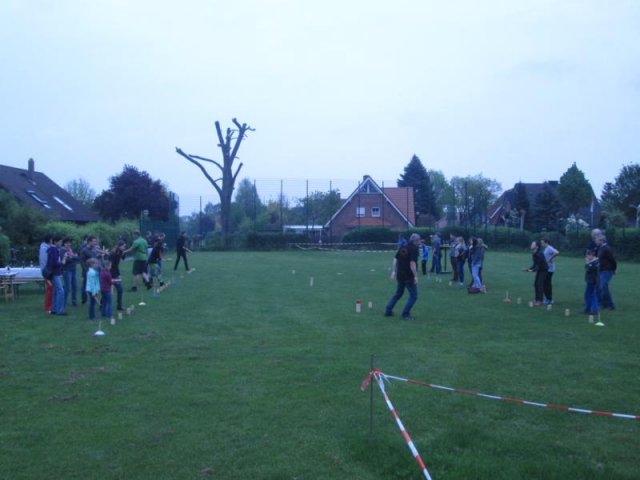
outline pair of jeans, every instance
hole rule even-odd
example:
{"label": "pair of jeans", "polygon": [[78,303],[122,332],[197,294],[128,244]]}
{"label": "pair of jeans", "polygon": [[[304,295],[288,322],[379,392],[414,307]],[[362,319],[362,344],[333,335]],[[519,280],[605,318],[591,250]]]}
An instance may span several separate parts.
{"label": "pair of jeans", "polygon": [[456,264],[458,281],[462,284],[464,284],[464,273],[465,261],[458,259]]}
{"label": "pair of jeans", "polygon": [[44,283],[45,285],[44,308],[45,312],[49,314],[52,310],[53,300],[53,280],[45,279]]}
{"label": "pair of jeans", "polygon": [[599,278],[599,300],[601,308],[609,308],[614,309],[615,307],[609,288],[609,284],[613,276],[613,271],[610,270],[600,271]]}
{"label": "pair of jeans", "polygon": [[176,261],[174,266],[174,270],[176,270],[177,269],[181,258],[184,260],[185,268],[187,271],[189,270],[187,256],[186,257],[186,252],[182,251],[184,252],[177,252],[177,256]]}
{"label": "pair of jeans", "polygon": [[451,265],[453,274],[452,281],[457,283],[458,279],[457,261],[457,257],[453,256],[450,256]]}
{"label": "pair of jeans", "polygon": [[441,254],[440,252],[436,252],[434,251],[432,258],[432,266],[430,271],[433,272],[435,271],[436,275],[441,273]]}
{"label": "pair of jeans", "polygon": [[537,271],[535,277],[534,283],[535,301],[541,303],[543,302],[544,293],[544,283],[546,278],[547,272],[545,271]]}
{"label": "pair of jeans", "polygon": [[597,292],[598,288],[596,284],[587,284],[586,286],[584,295],[585,313],[592,314],[597,314],[599,310],[598,297]]}
{"label": "pair of jeans", "polygon": [[473,280],[472,287],[474,288],[481,289],[482,287],[482,281],[480,277],[480,272],[481,266],[482,265],[478,264],[476,265],[472,265],[472,276]]}
{"label": "pair of jeans", "polygon": [[81,296],[82,304],[86,303],[88,299],[88,292],[86,291],[87,275],[88,272],[83,268],[82,273],[82,277]]}
{"label": "pair of jeans", "polygon": [[52,304],[52,308],[51,310],[53,313],[60,314],[64,313],[65,309],[65,293],[63,285],[62,275],[54,275],[52,279],[53,289]]}
{"label": "pair of jeans", "polygon": [[101,316],[109,319],[112,315],[112,295],[111,291],[102,291],[101,293],[100,308]]}
{"label": "pair of jeans", "polygon": [[122,285],[120,281],[117,282],[114,282],[114,287],[116,291],[117,296],[116,294],[117,301],[116,302],[118,311],[119,310],[123,310],[122,302],[123,298],[123,289]]}
{"label": "pair of jeans", "polygon": [[68,305],[69,294],[71,294],[72,305],[77,306],[77,273],[75,269],[73,270],[67,270],[63,271],[64,294],[65,296],[65,305]]}
{"label": "pair of jeans", "polygon": [[553,273],[555,272],[551,272],[547,271],[544,281],[543,290],[544,297],[548,302],[552,302],[553,298],[552,291],[552,281]]}
{"label": "pair of jeans", "polygon": [[417,300],[417,286],[414,280],[401,281],[398,279],[397,284],[396,292],[390,300],[386,307],[386,313],[390,314],[398,300],[403,296],[405,288],[409,293],[409,297],[406,302],[402,312],[402,317],[409,317],[411,309]]}
{"label": "pair of jeans", "polygon": [[89,319],[93,321],[96,317],[95,313],[95,309],[97,302],[94,295],[91,294],[87,292],[89,303]]}

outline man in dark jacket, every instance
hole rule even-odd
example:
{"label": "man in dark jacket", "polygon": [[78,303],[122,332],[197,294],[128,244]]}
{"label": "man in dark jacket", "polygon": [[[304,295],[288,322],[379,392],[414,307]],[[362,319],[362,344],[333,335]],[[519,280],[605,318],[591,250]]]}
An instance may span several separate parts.
{"label": "man in dark jacket", "polygon": [[532,265],[525,271],[535,272],[534,288],[535,300],[533,303],[534,306],[538,306],[543,305],[543,299],[544,283],[548,269],[547,263],[541,249],[541,241],[535,241],[531,243]]}
{"label": "man in dark jacket", "polygon": [[598,295],[601,309],[615,310],[615,306],[610,292],[609,285],[610,282],[617,269],[617,263],[605,236],[602,234],[596,237],[597,251],[597,255],[599,263],[599,280]]}
{"label": "man in dark jacket", "polygon": [[180,235],[177,240],[176,249],[176,261],[174,267],[174,271],[176,270],[182,257],[184,259],[185,269],[189,272],[188,262],[187,258],[186,253],[191,251],[186,247],[186,241],[187,239],[186,232],[182,231]]}
{"label": "man in dark jacket", "polygon": [[418,280],[417,269],[417,265],[419,253],[418,247],[420,243],[420,235],[413,233],[407,245],[401,245],[395,255],[391,274],[391,278],[397,280],[397,287],[395,293],[388,303],[385,309],[385,316],[392,316],[394,307],[397,302],[402,296],[406,287],[409,293],[409,297],[402,311],[402,318],[405,320],[412,320],[411,314],[411,309],[417,300],[417,286]]}

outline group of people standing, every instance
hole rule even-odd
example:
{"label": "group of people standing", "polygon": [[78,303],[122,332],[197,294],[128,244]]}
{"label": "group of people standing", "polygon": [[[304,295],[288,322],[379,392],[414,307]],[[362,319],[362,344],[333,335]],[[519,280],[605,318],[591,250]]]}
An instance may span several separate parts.
{"label": "group of people standing", "polygon": [[481,238],[471,236],[466,243],[463,237],[450,234],[449,245],[443,245],[440,235],[437,231],[431,238],[431,247],[427,246],[424,240],[420,241],[421,266],[422,274],[427,275],[428,256],[432,257],[431,273],[438,275],[442,273],[442,250],[448,248],[450,261],[453,273],[451,281],[461,286],[465,286],[465,265],[467,265],[471,278],[468,288],[468,293],[486,293],[486,288],[483,282],[482,274],[485,252],[488,247]]}
{"label": "group of people standing", "polygon": [[[584,302],[584,313],[591,315],[597,314],[601,309],[616,310],[614,304],[609,285],[617,269],[617,262],[605,235],[601,230],[595,228],[592,232],[592,240],[585,252],[584,277],[585,281]],[[526,270],[535,273],[534,286],[534,306],[547,305],[553,304],[553,296],[552,279],[556,269],[554,259],[559,255],[559,251],[550,244],[548,239],[544,238],[531,243],[532,265]]]}
{"label": "group of people standing", "polygon": [[[155,280],[162,286],[162,258],[166,247],[164,234],[153,235],[149,231],[146,238],[142,236],[139,231],[133,231],[133,243],[127,248],[125,240],[121,238],[111,250],[99,245],[97,238],[92,235],[85,236],[77,251],[72,250],[72,239],[49,234],[44,237],[39,249],[39,266],[45,282],[45,292],[44,309],[48,314],[66,316],[67,305],[78,306],[78,289],[80,289],[80,298],[82,305],[89,303],[89,319],[96,319],[96,308],[99,304],[101,317],[112,317],[113,304],[112,291],[116,292],[116,307],[118,311],[123,311],[123,290],[119,263],[129,254],[133,259],[133,282],[132,291],[136,291],[142,282],[149,289],[153,287]],[[191,251],[186,247],[186,232],[181,232],[177,242],[177,256],[174,270],[178,268],[180,259],[184,260],[186,270],[189,270],[186,253]],[[80,264],[82,277],[80,285],[77,276],[77,268]]]}
{"label": "group of people standing", "polygon": [[547,238],[531,242],[530,248],[532,255],[532,265],[525,271],[535,272],[534,287],[534,306],[547,305],[553,304],[553,297],[552,278],[555,271],[555,266],[554,259],[558,256],[560,252],[552,246]]}
{"label": "group of people standing", "polygon": [[[419,258],[422,274],[426,276],[429,257],[431,253],[432,261],[431,272],[438,274],[442,273],[441,262],[441,251],[443,247],[439,233],[431,236],[431,249],[417,233],[410,235],[409,241],[401,239],[392,263],[391,276],[397,283],[395,292],[385,307],[385,317],[393,316],[393,309],[407,289],[409,297],[401,313],[403,319],[411,321],[411,310],[417,300],[418,268]],[[601,230],[595,228],[592,232],[592,241],[585,253],[585,276],[584,313],[595,314],[601,309],[615,310],[615,306],[609,286],[611,280],[617,269],[617,263],[605,236]],[[465,286],[465,269],[467,265],[471,276],[471,281],[468,287],[468,293],[487,293],[482,274],[485,254],[488,248],[481,238],[471,236],[466,243],[463,237],[450,234],[449,255],[453,272],[451,283],[457,283],[461,286]],[[553,277],[556,270],[555,259],[560,253],[550,242],[548,238],[542,238],[531,243],[532,265],[526,271],[535,273],[533,306],[553,305]]]}
{"label": "group of people standing", "polygon": [[[66,309],[70,301],[73,306],[78,306],[78,290],[80,286],[82,304],[90,302],[90,318],[95,318],[95,309],[98,293],[108,291],[110,293],[113,285],[117,285],[118,295],[118,304],[121,309],[122,301],[122,294],[120,283],[119,261],[122,257],[122,247],[119,243],[110,256],[108,250],[98,245],[97,237],[90,235],[85,237],[77,252],[73,250],[71,239],[55,235],[47,234],[40,245],[39,250],[39,264],[45,283],[45,292],[44,309],[49,314],[62,316],[67,315]],[[107,295],[103,295],[101,301],[101,310],[110,315],[110,298],[107,306]],[[77,275],[77,265],[81,266],[82,281],[79,286]]]}
{"label": "group of people standing", "polygon": [[[431,249],[418,234],[414,233],[410,237],[408,241],[401,239],[394,257],[391,272],[391,278],[397,281],[395,293],[386,305],[384,315],[388,317],[393,316],[393,309],[407,289],[409,297],[402,311],[402,318],[406,320],[412,320],[411,309],[417,300],[418,268],[418,259],[421,258],[420,263],[422,274],[427,275],[427,266],[430,253],[432,257],[432,265],[431,272],[438,274],[442,273],[441,260],[441,252],[443,247],[439,233],[437,233],[431,237]],[[467,245],[463,237],[456,237],[452,234],[450,238],[450,257],[454,276],[452,280],[464,287],[465,267],[467,263],[472,279],[468,287],[468,293],[486,293],[486,288],[482,279],[485,251],[488,247],[481,238],[470,237]]]}

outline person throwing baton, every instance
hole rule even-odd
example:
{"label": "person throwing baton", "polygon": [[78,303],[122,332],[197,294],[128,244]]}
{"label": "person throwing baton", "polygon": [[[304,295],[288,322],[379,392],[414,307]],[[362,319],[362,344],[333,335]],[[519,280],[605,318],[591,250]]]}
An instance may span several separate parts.
{"label": "person throwing baton", "polygon": [[396,279],[397,283],[397,288],[395,293],[386,306],[384,315],[388,317],[393,316],[393,309],[398,300],[401,298],[406,287],[409,293],[409,297],[402,311],[402,318],[405,320],[412,320],[411,314],[411,309],[417,300],[417,286],[418,282],[417,267],[419,252],[418,248],[420,244],[420,236],[415,233],[410,236],[408,244],[399,247],[394,258],[391,274],[391,279]]}
{"label": "person throwing baton", "polygon": [[186,246],[187,237],[186,236],[186,232],[182,231],[177,240],[176,246],[176,250],[177,256],[174,268],[174,271],[177,270],[181,258],[183,258],[186,271],[190,270],[188,266],[187,252],[192,253]]}

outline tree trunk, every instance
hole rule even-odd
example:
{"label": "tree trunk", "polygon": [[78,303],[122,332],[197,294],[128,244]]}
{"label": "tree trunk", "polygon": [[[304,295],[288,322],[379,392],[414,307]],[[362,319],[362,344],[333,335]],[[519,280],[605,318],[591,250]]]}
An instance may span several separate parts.
{"label": "tree trunk", "polygon": [[[243,164],[239,164],[234,174],[233,163],[235,160],[241,143],[245,136],[247,131],[256,131],[246,124],[240,124],[235,118],[231,120],[236,125],[237,130],[227,128],[226,133],[224,136],[220,127],[220,123],[216,120],[215,125],[223,160],[222,164],[214,160],[184,153],[180,148],[176,147],[176,152],[192,163],[199,167],[204,176],[208,179],[219,195],[221,207],[221,219],[224,247],[228,248],[229,244],[231,205],[232,196],[235,186],[235,182]],[[212,163],[221,170],[222,178],[215,179],[209,174],[200,161]],[[221,181],[221,185],[217,184]]]}

